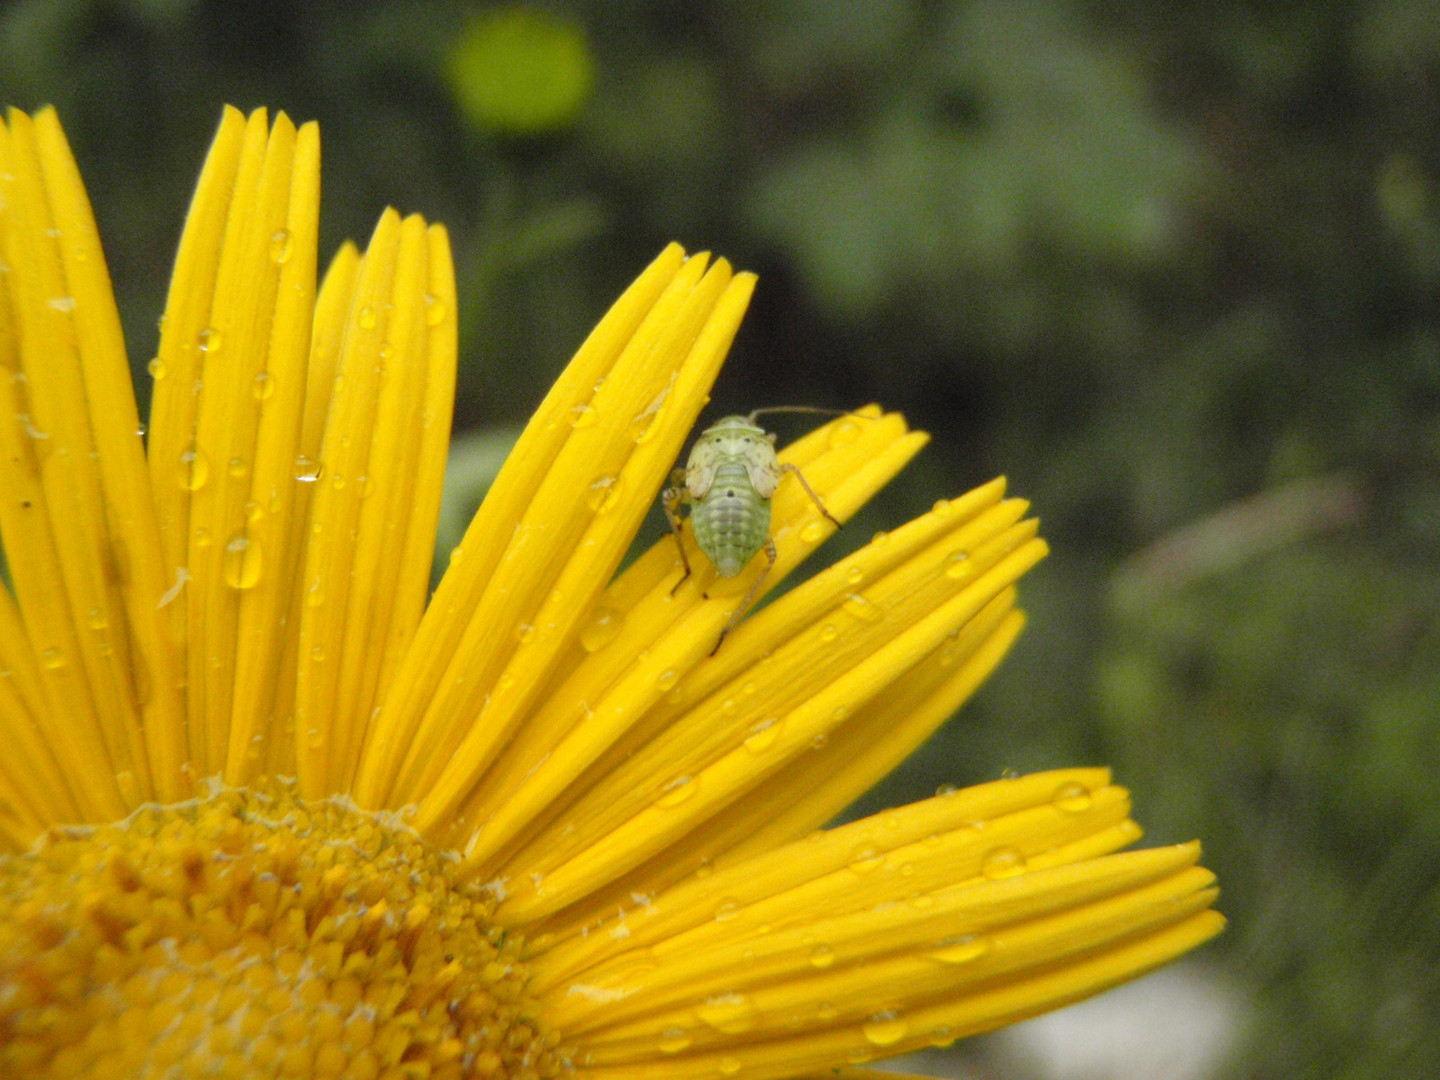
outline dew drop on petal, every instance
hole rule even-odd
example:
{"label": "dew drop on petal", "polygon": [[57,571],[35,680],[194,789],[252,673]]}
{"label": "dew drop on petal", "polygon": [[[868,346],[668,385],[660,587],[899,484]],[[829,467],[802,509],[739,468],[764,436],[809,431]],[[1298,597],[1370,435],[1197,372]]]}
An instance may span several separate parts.
{"label": "dew drop on petal", "polygon": [[810,544],[817,543],[825,537],[825,528],[821,521],[817,519],[807,523],[800,532],[800,537],[803,542]]}
{"label": "dew drop on petal", "polygon": [[251,386],[251,393],[256,400],[263,401],[272,397],[275,389],[275,379],[267,372],[259,372],[254,376]]}
{"label": "dew drop on petal", "polygon": [[995,848],[986,855],[982,861],[981,870],[985,877],[996,880],[1017,876],[1025,871],[1025,858],[1022,852],[1013,847],[1004,846]]}
{"label": "dew drop on petal", "polygon": [[725,1034],[739,1034],[753,1029],[761,1018],[753,1001],[747,994],[733,992],[710,997],[696,1007],[696,1014],[705,1024]]}
{"label": "dew drop on petal", "polygon": [[673,1054],[682,1052],[693,1044],[693,1038],[688,1030],[681,1028],[669,1028],[661,1033],[658,1048],[662,1054]]}
{"label": "dew drop on petal", "polygon": [[744,748],[758,754],[765,752],[775,744],[780,734],[782,725],[777,718],[772,717],[761,721],[754,725],[743,741]]}
{"label": "dew drop on petal", "polygon": [[845,611],[857,618],[867,622],[874,622],[880,620],[883,615],[882,609],[875,603],[859,593],[848,593],[845,598],[842,606]]}
{"label": "dew drop on petal", "polygon": [[226,582],[230,587],[241,590],[253,588],[261,580],[263,563],[260,545],[242,533],[231,538],[224,549],[223,574]]}
{"label": "dew drop on petal", "polygon": [[877,1047],[886,1047],[891,1046],[903,1039],[908,1032],[908,1024],[904,1019],[891,1012],[884,1012],[872,1016],[862,1024],[862,1033],[868,1042]]}
{"label": "dew drop on petal", "polygon": [[596,410],[589,403],[571,408],[571,419],[572,427],[578,430],[590,427],[596,423],[597,417]]}
{"label": "dew drop on petal", "polygon": [[595,652],[613,640],[620,630],[624,616],[616,610],[602,605],[594,608],[580,630],[579,635],[580,644],[586,652]]}
{"label": "dew drop on petal", "polygon": [[604,513],[615,507],[622,484],[616,476],[603,476],[591,482],[588,488],[587,497],[587,504],[591,510],[598,514]]}
{"label": "dew drop on petal", "polygon": [[864,578],[865,574],[862,567],[857,565],[849,568],[846,573],[846,580],[849,584],[858,585]]}
{"label": "dew drop on petal", "polygon": [[147,364],[147,370],[154,380],[158,381],[164,378],[167,373],[167,368],[165,363],[160,357],[156,356],[151,359]]}
{"label": "dew drop on petal", "polygon": [[984,955],[990,948],[989,939],[982,935],[965,934],[957,936],[938,942],[923,953],[927,958],[943,964],[954,965],[969,963]]}
{"label": "dew drop on petal", "polygon": [[835,961],[835,953],[831,947],[823,943],[814,947],[809,954],[809,961],[812,967],[823,970],[832,966]]}
{"label": "dew drop on petal", "polygon": [[293,239],[289,230],[282,228],[272,234],[269,245],[269,255],[271,260],[277,264],[285,264],[289,259],[293,251]]}
{"label": "dew drop on petal", "polygon": [[950,553],[945,557],[944,568],[945,575],[953,580],[961,580],[974,572],[971,565],[969,552],[963,549],[959,549]]}
{"label": "dew drop on petal", "polygon": [[833,642],[838,637],[838,630],[834,624],[828,623],[822,626],[819,636],[821,641],[825,643]]}
{"label": "dew drop on petal", "polygon": [[306,455],[298,455],[295,461],[295,477],[297,481],[304,483],[312,483],[318,480],[322,471],[320,463]]}
{"label": "dew drop on petal", "polygon": [[868,845],[857,849],[850,854],[847,864],[852,871],[859,874],[867,874],[881,865],[884,860],[884,855],[874,847]]}
{"label": "dew drop on petal", "polygon": [[223,340],[219,331],[213,328],[206,328],[201,330],[197,336],[197,347],[203,353],[210,354],[217,353],[221,348]]}
{"label": "dew drop on petal", "polygon": [[520,644],[527,644],[533,640],[536,634],[536,630],[533,624],[525,623],[517,625],[516,632],[516,638]]}
{"label": "dew drop on petal", "polygon": [[656,801],[656,805],[668,808],[682,804],[693,796],[698,788],[698,782],[688,775],[683,775],[674,778],[665,784],[660,796]]}
{"label": "dew drop on petal", "polygon": [[64,653],[58,648],[53,646],[43,650],[40,656],[41,665],[47,670],[55,671],[65,666],[66,660]]}
{"label": "dew drop on petal", "polygon": [[736,917],[742,909],[742,905],[735,898],[727,897],[721,900],[715,910],[714,919],[718,922],[728,921]]}
{"label": "dew drop on petal", "polygon": [[428,294],[425,299],[425,318],[427,325],[432,327],[437,326],[447,318],[449,310],[445,302]]}
{"label": "dew drop on petal", "polygon": [[374,329],[378,323],[378,316],[374,307],[368,304],[361,306],[357,314],[357,322],[360,328],[367,330]]}
{"label": "dew drop on petal", "polygon": [[209,478],[210,468],[208,457],[192,444],[180,454],[178,479],[181,490],[196,491],[204,487]]}
{"label": "dew drop on petal", "polygon": [[729,1056],[724,1056],[719,1059],[716,1064],[716,1068],[719,1074],[726,1077],[732,1077],[738,1074],[742,1070],[743,1066],[739,1059]]}
{"label": "dew drop on petal", "polygon": [[1052,797],[1051,801],[1056,808],[1068,813],[1084,813],[1090,809],[1093,801],[1090,791],[1083,785],[1079,783],[1066,783],[1057,788]]}
{"label": "dew drop on petal", "polygon": [[662,691],[667,691],[675,687],[679,680],[680,674],[676,669],[667,669],[657,676],[657,684]]}
{"label": "dew drop on petal", "polygon": [[855,420],[845,419],[833,424],[829,436],[829,445],[831,449],[837,449],[854,442],[860,435],[860,426]]}

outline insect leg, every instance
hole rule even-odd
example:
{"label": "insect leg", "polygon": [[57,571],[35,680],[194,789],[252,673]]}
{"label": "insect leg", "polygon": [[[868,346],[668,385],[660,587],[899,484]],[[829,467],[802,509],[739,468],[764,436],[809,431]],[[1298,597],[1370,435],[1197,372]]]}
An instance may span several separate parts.
{"label": "insect leg", "polygon": [[798,467],[792,463],[784,463],[779,466],[781,472],[788,472],[793,474],[809,497],[822,514],[838,528],[842,527],[842,523],[835,518],[828,510],[819,497],[806,480]]}
{"label": "insect leg", "polygon": [[762,547],[767,560],[766,565],[755,579],[739,605],[733,611],[709,656],[715,656],[729,632],[733,629],[750,607],[762,584],[777,561],[777,552],[773,539],[767,537]]}
{"label": "insect leg", "polygon": [[671,595],[691,576],[691,567],[683,544],[680,511],[686,500],[685,471],[682,467],[672,471],[670,483],[662,492],[662,506],[676,542],[684,573],[672,588]]}

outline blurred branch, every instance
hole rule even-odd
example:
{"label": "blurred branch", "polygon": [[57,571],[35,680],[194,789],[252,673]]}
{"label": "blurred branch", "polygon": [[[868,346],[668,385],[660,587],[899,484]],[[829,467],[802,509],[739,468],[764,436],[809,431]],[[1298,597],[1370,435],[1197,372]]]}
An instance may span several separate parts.
{"label": "blurred branch", "polygon": [[1209,516],[1175,530],[1124,562],[1114,574],[1111,592],[1113,607],[1122,612],[1135,612],[1198,581],[1227,572],[1248,561],[1294,543],[1310,535],[1352,524],[1363,514],[1366,492],[1355,473],[1343,471],[1321,476],[1298,479],[1234,502]]}

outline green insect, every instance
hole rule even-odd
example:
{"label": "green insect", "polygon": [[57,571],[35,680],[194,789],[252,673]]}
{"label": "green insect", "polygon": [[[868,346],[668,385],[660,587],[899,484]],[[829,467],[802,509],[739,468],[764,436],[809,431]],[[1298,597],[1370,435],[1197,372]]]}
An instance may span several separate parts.
{"label": "green insect", "polygon": [[758,552],[763,551],[768,562],[731,616],[712,652],[712,656],[750,605],[778,557],[770,533],[771,501],[783,473],[792,473],[821,513],[838,527],[842,524],[830,513],[795,465],[779,462],[774,447],[776,437],[755,424],[756,417],[766,412],[831,412],[797,406],[755,410],[747,416],[726,416],[703,431],[691,451],[686,467],[675,469],[661,500],[680,554],[684,572],[671,593],[688,579],[692,571],[681,538],[682,509],[688,506],[688,517],[698,546],[723,578],[736,578]]}

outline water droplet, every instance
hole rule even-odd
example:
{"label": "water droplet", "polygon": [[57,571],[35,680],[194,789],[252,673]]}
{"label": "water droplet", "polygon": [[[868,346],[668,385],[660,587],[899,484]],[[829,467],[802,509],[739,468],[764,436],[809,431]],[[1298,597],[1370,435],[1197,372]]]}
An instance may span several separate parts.
{"label": "water droplet", "polygon": [[267,372],[260,372],[255,375],[252,381],[251,388],[252,395],[256,400],[263,401],[272,397],[275,389],[275,379]]}
{"label": "water droplet", "polygon": [[945,575],[953,580],[960,580],[973,573],[973,568],[970,563],[970,557],[969,552],[963,549],[959,549],[948,554],[945,559],[944,568]]}
{"label": "water droplet", "polygon": [[160,357],[156,356],[151,359],[147,364],[147,370],[154,380],[158,381],[164,378],[167,372],[167,368],[165,363]]}
{"label": "water droplet", "polygon": [[448,558],[448,564],[453,565],[462,561],[464,554],[464,550],[463,545],[458,545],[451,549]]}
{"label": "water droplet", "polygon": [[831,1003],[827,1001],[823,1001],[817,1004],[817,1018],[822,1022],[829,1022],[834,1020],[838,1014],[837,1008]]}
{"label": "water droplet", "polygon": [[323,604],[325,600],[325,595],[322,580],[317,578],[307,588],[305,594],[305,602],[308,607],[317,607]]}
{"label": "water droplet", "polygon": [[923,953],[927,958],[943,964],[956,965],[968,963],[977,959],[988,952],[990,945],[989,938],[979,935],[966,934],[944,939]]}
{"label": "water droplet", "polygon": [[55,310],[66,313],[73,312],[76,306],[76,302],[73,296],[52,297],[48,302],[50,307]]}
{"label": "water droplet", "polygon": [[249,468],[247,463],[242,458],[234,457],[227,462],[227,472],[230,477],[237,480],[243,479],[249,474]]}
{"label": "water droplet", "polygon": [[623,615],[616,610],[602,605],[593,609],[580,631],[579,638],[582,648],[589,652],[595,652],[615,638],[623,622]]}
{"label": "water droplet", "polygon": [[777,718],[770,717],[755,724],[743,741],[743,745],[749,750],[755,753],[763,753],[772,747],[778,739],[782,726]]}
{"label": "water droplet", "polygon": [[596,410],[588,404],[584,404],[571,408],[571,419],[572,427],[576,429],[582,429],[593,426],[597,419]]}
{"label": "water droplet", "polygon": [[223,340],[219,331],[213,328],[206,328],[201,330],[197,336],[197,346],[200,352],[209,354],[218,352],[222,346]]}
{"label": "water droplet", "polygon": [[656,429],[656,422],[661,408],[669,393],[668,385],[639,413],[632,420],[630,426],[630,435],[637,444],[644,444],[651,439]]}
{"label": "water droplet", "polygon": [[954,794],[959,790],[958,786],[952,783],[947,782],[937,786],[935,793],[936,797],[942,797]]}
{"label": "water droplet", "polygon": [[657,684],[662,691],[667,691],[675,687],[679,680],[680,674],[676,669],[667,669],[657,676]]}
{"label": "water droplet", "polygon": [[929,1037],[930,1045],[939,1048],[946,1048],[954,1044],[957,1037],[950,1026],[945,1024],[940,1024],[932,1028]]}
{"label": "water droplet", "polygon": [[719,1059],[716,1064],[717,1071],[723,1076],[732,1077],[738,1074],[743,1067],[742,1062],[738,1059],[730,1056],[726,1056]]}
{"label": "water droplet", "polygon": [[323,645],[314,645],[310,651],[311,659],[315,662],[319,663],[324,661],[326,653]]}
{"label": "water droplet", "polygon": [[942,499],[935,502],[932,506],[932,513],[937,516],[945,517],[951,513],[952,507],[949,500]]}
{"label": "water droplet", "polygon": [[722,1033],[731,1034],[743,1033],[754,1028],[759,1020],[759,1015],[754,1003],[748,995],[739,992],[723,994],[707,999],[696,1008],[696,1014],[704,1023]]}
{"label": "water droplet", "polygon": [[838,635],[838,630],[834,624],[827,623],[822,628],[819,635],[821,641],[827,643],[834,641]]}
{"label": "water droplet", "polygon": [[860,426],[855,420],[846,419],[833,424],[829,436],[829,445],[831,449],[837,449],[854,442],[860,435]]}
{"label": "water droplet", "polygon": [[682,1028],[670,1028],[661,1033],[658,1048],[662,1054],[673,1054],[681,1052],[693,1044],[693,1038],[687,1030]]}
{"label": "water droplet", "polygon": [[800,537],[803,542],[810,544],[817,543],[825,537],[825,530],[823,522],[817,519],[806,524],[800,533]]}
{"label": "water droplet", "polygon": [[289,259],[293,251],[293,239],[289,230],[282,228],[273,233],[269,244],[269,258],[277,264],[285,264]]}
{"label": "water droplet", "polygon": [[602,476],[591,482],[588,488],[587,503],[591,510],[598,514],[604,513],[613,508],[617,501],[621,484],[616,476]]}
{"label": "water droplet", "polygon": [[810,952],[809,961],[812,967],[823,970],[832,966],[835,961],[835,953],[830,946],[822,944],[814,947]]}
{"label": "water droplet", "polygon": [[230,587],[242,590],[253,588],[260,581],[262,570],[262,556],[259,544],[242,533],[232,537],[225,547],[223,567],[224,579]]}
{"label": "water droplet", "polygon": [[98,631],[105,629],[108,624],[105,612],[101,607],[96,606],[91,608],[87,613],[87,623],[91,629]]}
{"label": "water droplet", "polygon": [[368,304],[361,306],[357,314],[357,322],[360,327],[365,330],[370,330],[375,328],[378,323],[378,316],[374,307]]}
{"label": "water droplet", "polygon": [[1062,811],[1069,813],[1083,813],[1091,808],[1093,799],[1090,791],[1083,785],[1079,783],[1066,783],[1057,788],[1052,797],[1052,804]]}
{"label": "water droplet", "polygon": [[996,847],[983,858],[981,869],[984,876],[994,880],[998,880],[1019,875],[1025,871],[1025,857],[1018,849],[1011,847]]}
{"label": "water droplet", "polygon": [[665,784],[655,805],[669,808],[682,804],[694,795],[699,785],[690,775],[682,775],[672,779]]}
{"label": "water droplet", "polygon": [[536,634],[536,630],[533,624],[523,623],[517,626],[516,631],[516,637],[520,644],[527,644],[533,640]]}
{"label": "water droplet", "polygon": [[317,461],[305,455],[298,455],[295,461],[295,477],[298,482],[307,483],[312,483],[318,480],[323,470],[322,465]]}
{"label": "water droplet", "polygon": [[873,1015],[862,1024],[862,1033],[868,1042],[878,1047],[886,1047],[891,1046],[903,1039],[908,1032],[908,1025],[906,1021],[892,1012],[884,1012]]}
{"label": "water droplet", "polygon": [[432,296],[428,295],[425,298],[425,322],[432,327],[437,326],[447,318],[450,309],[444,301]]}
{"label": "water droplet", "polygon": [[872,536],[871,545],[876,546],[882,545],[889,540],[890,534],[885,531],[878,531]]}
{"label": "water droplet", "polygon": [[728,921],[736,917],[742,909],[742,905],[735,898],[726,897],[721,900],[715,910],[714,919],[718,922]]}
{"label": "water droplet", "polygon": [[864,580],[865,574],[862,567],[857,565],[849,568],[846,573],[846,580],[849,584],[856,585]]}
{"label": "water droplet", "polygon": [[847,861],[848,868],[859,874],[867,874],[882,865],[884,861],[884,854],[874,847],[867,845],[859,848],[852,852]]}
{"label": "water droplet", "polygon": [[44,668],[51,671],[57,670],[65,666],[66,660],[64,653],[58,648],[53,646],[43,650],[40,657],[41,663]]}
{"label": "water droplet", "polygon": [[848,593],[842,605],[845,611],[863,621],[872,622],[880,620],[883,615],[882,609],[863,595],[856,593]]}
{"label": "water droplet", "polygon": [[202,527],[197,527],[192,534],[192,545],[198,550],[203,550],[208,548],[212,542],[212,536],[208,528]]}
{"label": "water droplet", "polygon": [[179,483],[182,490],[196,491],[202,488],[208,482],[210,466],[207,456],[192,444],[179,457]]}
{"label": "water droplet", "polygon": [[809,745],[812,750],[820,750],[828,743],[828,733],[822,732],[813,736],[810,741]]}

